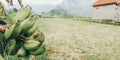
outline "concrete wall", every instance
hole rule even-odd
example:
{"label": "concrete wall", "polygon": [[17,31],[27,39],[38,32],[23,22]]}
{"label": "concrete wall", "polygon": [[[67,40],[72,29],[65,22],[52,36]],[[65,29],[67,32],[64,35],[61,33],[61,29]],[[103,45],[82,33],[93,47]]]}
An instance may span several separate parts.
{"label": "concrete wall", "polygon": [[120,23],[120,5],[116,6],[117,8],[117,13],[116,14],[118,18],[116,18],[118,22],[119,21]]}
{"label": "concrete wall", "polygon": [[[116,12],[116,4],[111,4],[111,5],[96,6],[96,7],[94,7],[94,14],[93,14],[93,19],[95,19],[95,20],[115,20],[116,17],[116,13],[118,13]],[[120,9],[120,8],[119,8]],[[119,11],[120,11],[120,10]]]}

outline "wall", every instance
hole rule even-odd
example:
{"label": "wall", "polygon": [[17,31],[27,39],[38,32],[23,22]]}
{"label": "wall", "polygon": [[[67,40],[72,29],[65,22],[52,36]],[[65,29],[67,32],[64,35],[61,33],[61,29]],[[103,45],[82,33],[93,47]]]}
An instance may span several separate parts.
{"label": "wall", "polygon": [[119,5],[115,7],[118,9],[117,10],[116,14],[118,18],[116,18],[118,22],[119,21],[120,23],[120,5]]}
{"label": "wall", "polygon": [[112,4],[110,5],[98,6],[94,7],[93,19],[98,20],[114,20],[116,16],[116,4]]}

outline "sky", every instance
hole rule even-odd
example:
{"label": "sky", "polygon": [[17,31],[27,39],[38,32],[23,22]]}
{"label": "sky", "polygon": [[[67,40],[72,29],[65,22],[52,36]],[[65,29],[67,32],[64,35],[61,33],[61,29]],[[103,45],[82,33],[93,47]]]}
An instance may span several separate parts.
{"label": "sky", "polygon": [[[64,0],[23,0],[23,4],[26,4],[24,5],[28,4],[32,4],[43,5],[55,5],[59,4]],[[14,5],[16,5],[18,3],[17,0],[12,0],[14,1]],[[0,0],[1,1],[6,5],[6,4],[5,0]]]}
{"label": "sky", "polygon": [[[40,12],[46,11],[50,11],[52,9],[57,5],[63,2],[63,0],[23,0],[23,4],[24,6],[28,5],[32,7],[33,9],[33,11]],[[5,8],[6,6],[8,10],[9,9],[16,7],[14,8],[20,8],[19,4],[18,4],[17,0],[13,0],[13,2],[14,6],[12,6],[8,5],[6,1],[4,0],[0,0],[5,6]]]}
{"label": "sky", "polygon": [[[66,1],[70,2],[68,1],[74,1],[74,0],[21,0],[23,1],[23,5],[26,6],[27,5],[31,6],[34,12],[39,13],[44,12],[48,12],[53,9],[59,4],[63,3],[63,1],[65,2]],[[18,4],[17,0],[13,0],[13,2],[14,6],[12,6],[8,5],[6,1],[5,0],[0,0],[1,1],[2,1],[2,2],[5,6],[6,7],[8,8],[6,9],[16,8],[20,8],[19,4]],[[92,2],[95,0],[88,0],[88,2]],[[77,1],[78,1],[79,4],[80,0],[75,0]],[[66,4],[69,6],[69,3]],[[80,6],[75,6],[78,7]],[[85,0],[81,0],[83,1]],[[74,3],[75,2],[73,2],[73,3]],[[85,2],[85,4],[86,4],[86,3]],[[76,4],[75,3],[75,5],[76,5]],[[70,4],[70,6],[71,6],[71,5]]]}

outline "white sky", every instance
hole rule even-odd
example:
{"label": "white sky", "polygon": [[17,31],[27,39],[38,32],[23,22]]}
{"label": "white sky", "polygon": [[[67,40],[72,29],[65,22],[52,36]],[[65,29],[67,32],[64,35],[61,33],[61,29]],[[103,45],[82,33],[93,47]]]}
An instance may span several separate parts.
{"label": "white sky", "polygon": [[[64,0],[23,0],[23,4],[26,4],[24,5],[28,4],[32,4],[43,5],[55,5],[59,4]],[[14,5],[16,5],[18,3],[17,0],[12,0],[14,1]],[[6,5],[6,4],[5,0],[0,0],[1,1]]]}

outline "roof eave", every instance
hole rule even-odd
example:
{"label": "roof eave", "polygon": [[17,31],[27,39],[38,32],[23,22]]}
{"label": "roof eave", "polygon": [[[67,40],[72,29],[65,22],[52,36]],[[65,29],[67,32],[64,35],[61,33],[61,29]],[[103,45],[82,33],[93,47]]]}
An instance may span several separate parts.
{"label": "roof eave", "polygon": [[95,4],[91,5],[94,7],[99,6],[109,5],[112,4],[116,4],[118,2],[112,2],[114,3],[110,3],[102,4]]}

